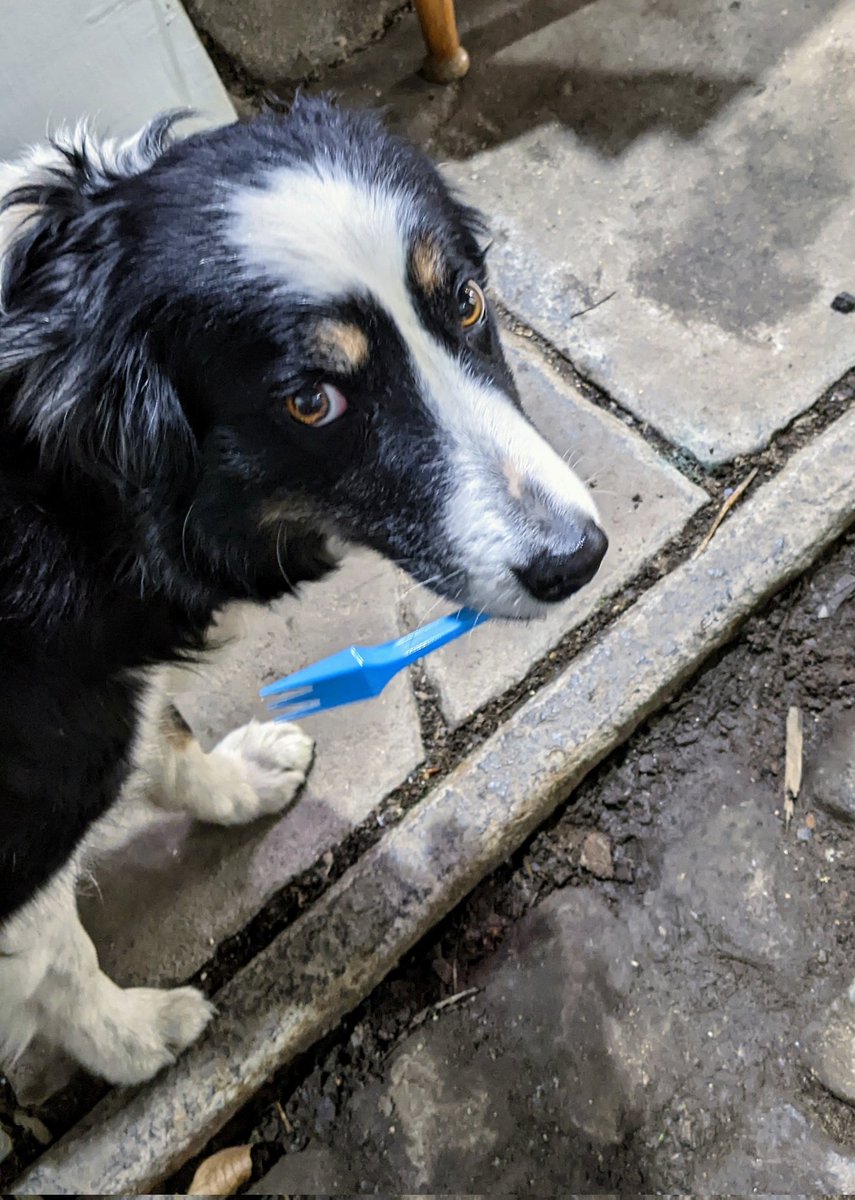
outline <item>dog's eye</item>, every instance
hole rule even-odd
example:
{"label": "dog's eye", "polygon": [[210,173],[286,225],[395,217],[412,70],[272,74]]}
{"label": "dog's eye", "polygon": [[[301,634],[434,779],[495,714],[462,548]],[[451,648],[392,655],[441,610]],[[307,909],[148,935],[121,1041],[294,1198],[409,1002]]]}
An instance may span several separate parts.
{"label": "dog's eye", "polygon": [[483,291],[476,282],[470,280],[461,286],[458,292],[458,314],[461,326],[465,329],[471,329],[482,320],[486,311],[486,301]]}
{"label": "dog's eye", "polygon": [[295,420],[304,425],[318,426],[327,425],[342,415],[347,408],[347,401],[341,392],[330,383],[323,383],[318,388],[287,397],[285,402],[288,413]]}

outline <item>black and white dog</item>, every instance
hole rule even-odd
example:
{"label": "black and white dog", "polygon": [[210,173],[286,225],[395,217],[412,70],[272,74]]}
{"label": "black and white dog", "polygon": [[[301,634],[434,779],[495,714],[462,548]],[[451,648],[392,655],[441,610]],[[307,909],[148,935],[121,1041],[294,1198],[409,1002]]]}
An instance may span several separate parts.
{"label": "black and white dog", "polygon": [[511,618],[535,617],[592,579],[607,545],[588,491],[523,416],[484,293],[484,255],[478,216],[455,199],[420,152],[384,130],[377,117],[302,98],[287,118],[270,115],[171,143],[171,119],[158,120],[129,143],[97,143],[81,128],[0,169],[0,1050],[6,1059],[19,1054],[36,1032],[61,1045],[89,1070],[119,1084],[146,1080],[198,1036],[212,1012],[196,989],[121,989],[104,974],[76,913],[75,884],[92,855],[114,838],[122,805],[140,800],[222,824],[248,821],[289,803],[310,767],[311,741],[294,726],[250,723],[204,754],[172,704],[163,664],[177,665],[201,652],[211,620],[229,601],[269,601],[330,570],[329,535],[373,547],[453,601]]}

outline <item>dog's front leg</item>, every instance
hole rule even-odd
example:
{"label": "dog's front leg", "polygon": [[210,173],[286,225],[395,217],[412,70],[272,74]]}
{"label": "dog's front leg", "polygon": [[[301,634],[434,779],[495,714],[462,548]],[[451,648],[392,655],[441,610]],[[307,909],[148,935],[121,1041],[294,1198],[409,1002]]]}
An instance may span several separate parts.
{"label": "dog's front leg", "polygon": [[313,756],[313,741],[295,725],[282,725],[253,721],[231,732],[208,753],[203,751],[175,707],[167,703],[161,713],[162,745],[158,760],[149,766],[148,776],[152,785],[149,798],[161,807],[187,812],[200,820],[226,825],[245,823],[261,816],[277,812],[290,803],[305,780]]}
{"label": "dog's front leg", "polygon": [[147,696],[134,758],[135,771],[128,788],[142,791],[148,800],[169,811],[183,811],[200,820],[225,825],[240,824],[281,810],[290,803],[305,780],[312,759],[314,742],[295,725],[252,721],[228,734],[209,753],[204,752],[170,698],[165,676],[155,683]]}
{"label": "dog's front leg", "polygon": [[115,1084],[135,1084],[145,1081],[171,1062],[201,1034],[214,1010],[202,994],[190,986],[168,989],[118,987],[100,968],[95,947],[79,919],[74,888],[84,855],[81,851],[0,930],[0,1061],[14,1061],[37,1032],[68,1052],[87,1069]]}

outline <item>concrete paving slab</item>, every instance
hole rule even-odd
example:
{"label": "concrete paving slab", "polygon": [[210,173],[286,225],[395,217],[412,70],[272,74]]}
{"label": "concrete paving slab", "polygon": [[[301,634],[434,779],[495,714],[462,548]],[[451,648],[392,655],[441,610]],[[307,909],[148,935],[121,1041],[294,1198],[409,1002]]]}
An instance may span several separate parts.
{"label": "concrete paving slab", "polygon": [[[127,847],[101,863],[96,873],[98,888],[82,905],[83,918],[97,944],[106,970],[122,984],[162,984],[183,980],[209,958],[213,946],[234,933],[285,883],[341,841],[423,758],[418,716],[407,675],[403,674],[373,703],[314,717],[304,726],[317,740],[316,759],[305,788],[292,807],[281,816],[234,829],[205,826],[182,818],[154,816]],[[362,551],[349,554],[337,572],[324,581],[306,586],[301,602],[289,598],[267,609],[245,607],[241,612],[246,631],[225,650],[210,671],[202,669],[179,699],[185,716],[206,747],[248,720],[269,715],[257,695],[259,686],[355,641],[380,641],[399,635],[395,605],[398,571],[374,555]]]}
{"label": "concrete paving slab", "polygon": [[522,707],[336,882],[322,898],[230,981],[215,997],[219,1014],[198,1043],[152,1083],[129,1094],[113,1093],[16,1181],[16,1193],[41,1194],[148,1192],[202,1146],[277,1068],[316,1041],[370,992],[409,948],[530,833],[599,761],[626,739],[770,595],[812,563],[855,518],[855,480],[851,468],[855,412],[848,413],[808,446],[724,524],[702,557],[681,566],[654,586],[553,682]]}
{"label": "concrete paving slab", "polygon": [[[639,6],[631,0],[603,0],[551,24],[495,54],[490,66],[509,79],[549,81],[562,120],[529,132],[450,171],[469,197],[491,215],[496,241],[490,257],[499,291],[514,311],[571,357],[580,371],[668,438],[709,464],[760,449],[777,430],[806,408],[855,361],[855,321],[830,309],[833,297],[850,284],[855,254],[855,11],[851,4],[810,6],[815,25],[759,71],[740,44],[739,22],[749,22],[754,37],[781,42],[776,30],[790,18],[779,6],[735,6],[739,16],[721,19],[726,5],[705,3],[682,18],[670,2]],[[663,93],[660,117],[616,141],[575,96],[590,93],[592,73],[630,106],[652,73],[671,80],[672,93]],[[692,128],[681,127],[682,94],[723,88],[729,99]],[[583,315],[573,315],[608,296],[606,303]]]}
{"label": "concrete paving slab", "polygon": [[[469,76],[453,88],[432,88],[413,75],[419,60],[416,31],[402,21],[386,38],[335,72],[335,86],[349,103],[389,105],[394,123],[440,158],[459,160],[446,169],[493,221],[492,272],[509,306],[572,358],[581,371],[662,433],[709,464],[756,450],[855,362],[855,318],[831,310],[834,295],[853,288],[850,266],[855,248],[855,8],[844,0],[779,5],[703,0],[681,5],[669,0],[534,0],[522,7],[504,0],[473,0],[459,9],[462,34],[473,64]],[[573,315],[614,292],[609,302],[582,316]]]}
{"label": "concrete paving slab", "polygon": [[[425,661],[427,675],[438,691],[443,714],[452,726],[457,726],[477,709],[520,680],[558,641],[631,579],[707,500],[706,494],[683,477],[619,420],[594,406],[554,372],[529,342],[507,337],[507,346],[525,408],[533,421],[555,447],[592,486],[610,539],[609,551],[595,582],[544,620],[533,621],[509,631],[505,626],[486,626]],[[423,589],[409,593],[404,603],[413,623],[449,610]]]}
{"label": "concrete paving slab", "polygon": [[191,9],[195,22],[249,74],[268,83],[298,80],[317,67],[340,61],[382,31],[385,21],[402,6],[402,0],[321,0],[312,5],[282,3],[278,0],[243,0],[239,5],[232,0],[192,0]]}

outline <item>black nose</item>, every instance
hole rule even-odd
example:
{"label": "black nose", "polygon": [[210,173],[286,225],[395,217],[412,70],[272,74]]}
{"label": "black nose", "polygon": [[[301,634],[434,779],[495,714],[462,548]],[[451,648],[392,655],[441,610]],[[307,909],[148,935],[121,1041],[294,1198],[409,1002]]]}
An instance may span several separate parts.
{"label": "black nose", "polygon": [[608,547],[608,537],[595,522],[589,521],[584,527],[574,548],[566,553],[539,555],[523,568],[514,568],[515,573],[525,588],[535,599],[545,602],[557,602],[570,596],[591,581],[597,572]]}

